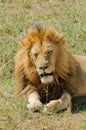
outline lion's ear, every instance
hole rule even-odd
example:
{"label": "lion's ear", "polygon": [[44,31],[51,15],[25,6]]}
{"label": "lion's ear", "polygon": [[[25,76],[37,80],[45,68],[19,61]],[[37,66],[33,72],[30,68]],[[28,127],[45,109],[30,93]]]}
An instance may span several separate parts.
{"label": "lion's ear", "polygon": [[63,35],[59,41],[60,44],[64,44],[66,40],[64,36]]}
{"label": "lion's ear", "polygon": [[63,45],[64,44],[66,40],[64,36],[62,35],[64,34],[59,34],[58,32],[55,36],[56,40],[57,43],[61,45]]}
{"label": "lion's ear", "polygon": [[57,30],[51,28],[48,30],[47,28],[46,38],[47,36],[48,40],[58,45],[63,45],[65,42],[65,36],[64,38],[63,34],[59,33]]}
{"label": "lion's ear", "polygon": [[22,47],[25,47],[29,49],[31,46],[31,44],[28,39],[26,39],[20,43]]}

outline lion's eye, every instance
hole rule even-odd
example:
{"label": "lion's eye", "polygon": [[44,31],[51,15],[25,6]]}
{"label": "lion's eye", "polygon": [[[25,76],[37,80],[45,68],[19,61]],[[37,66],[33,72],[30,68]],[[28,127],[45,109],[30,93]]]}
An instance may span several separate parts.
{"label": "lion's eye", "polygon": [[38,56],[37,52],[36,54],[35,52],[34,57],[37,58]]}
{"label": "lion's eye", "polygon": [[52,51],[48,51],[47,53],[47,57],[50,57],[52,55]]}

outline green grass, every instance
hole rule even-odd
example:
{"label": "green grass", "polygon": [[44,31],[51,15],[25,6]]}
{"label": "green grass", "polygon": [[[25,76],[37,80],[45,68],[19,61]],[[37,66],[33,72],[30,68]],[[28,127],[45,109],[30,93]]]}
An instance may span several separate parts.
{"label": "green grass", "polygon": [[[86,0],[55,0],[57,1],[49,0],[3,0],[1,1],[0,2],[0,89],[4,92],[8,92],[12,93],[15,91],[14,70],[14,58],[15,54],[20,47],[19,44],[22,40],[23,39],[25,34],[32,25],[37,21],[48,24],[55,27],[59,31],[64,34],[70,47],[73,52],[73,53],[78,54],[86,55],[86,15],[85,17],[86,12],[85,7],[86,9]],[[42,113],[37,114],[36,112],[35,116],[30,114],[26,108],[26,102],[23,97],[17,100],[11,101],[5,101],[4,99],[0,99],[0,129],[3,130],[25,130],[23,129],[29,130],[27,129],[33,130],[37,129],[38,130],[52,130],[58,128],[60,129],[63,128],[67,130],[84,130],[86,129],[86,125],[83,121],[83,116],[86,115],[86,103],[85,98],[83,99],[75,99],[73,100],[75,111],[76,112],[80,112],[80,116],[79,118],[80,122],[78,128],[77,128],[71,124],[74,124],[74,122],[70,123],[70,119],[67,124],[70,124],[70,127],[68,126],[64,126],[66,125],[65,117],[70,118],[71,117],[73,121],[74,120],[72,115],[72,117],[66,113],[64,112],[58,114],[50,115],[52,116],[41,114]],[[63,121],[63,125],[61,125],[59,121]],[[75,118],[77,119],[77,116],[74,117]],[[85,119],[86,121],[86,116]]]}
{"label": "green grass", "polygon": [[81,130],[86,130],[86,122],[84,122],[81,126]]}

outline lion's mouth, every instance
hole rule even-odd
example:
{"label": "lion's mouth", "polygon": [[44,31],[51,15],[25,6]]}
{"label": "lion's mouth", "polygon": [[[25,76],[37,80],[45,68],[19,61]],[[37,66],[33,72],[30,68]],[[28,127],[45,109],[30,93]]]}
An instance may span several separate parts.
{"label": "lion's mouth", "polygon": [[49,73],[46,73],[40,74],[41,79],[43,77],[52,76],[53,74],[53,72]]}
{"label": "lion's mouth", "polygon": [[40,74],[41,82],[45,84],[47,83],[51,83],[53,80],[53,72],[49,73],[46,73]]}

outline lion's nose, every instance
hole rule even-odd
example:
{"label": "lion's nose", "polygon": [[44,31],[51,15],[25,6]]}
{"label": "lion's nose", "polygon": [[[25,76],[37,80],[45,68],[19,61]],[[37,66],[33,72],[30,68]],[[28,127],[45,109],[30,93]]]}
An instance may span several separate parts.
{"label": "lion's nose", "polygon": [[48,65],[43,66],[40,67],[38,68],[44,70],[48,68]]}

